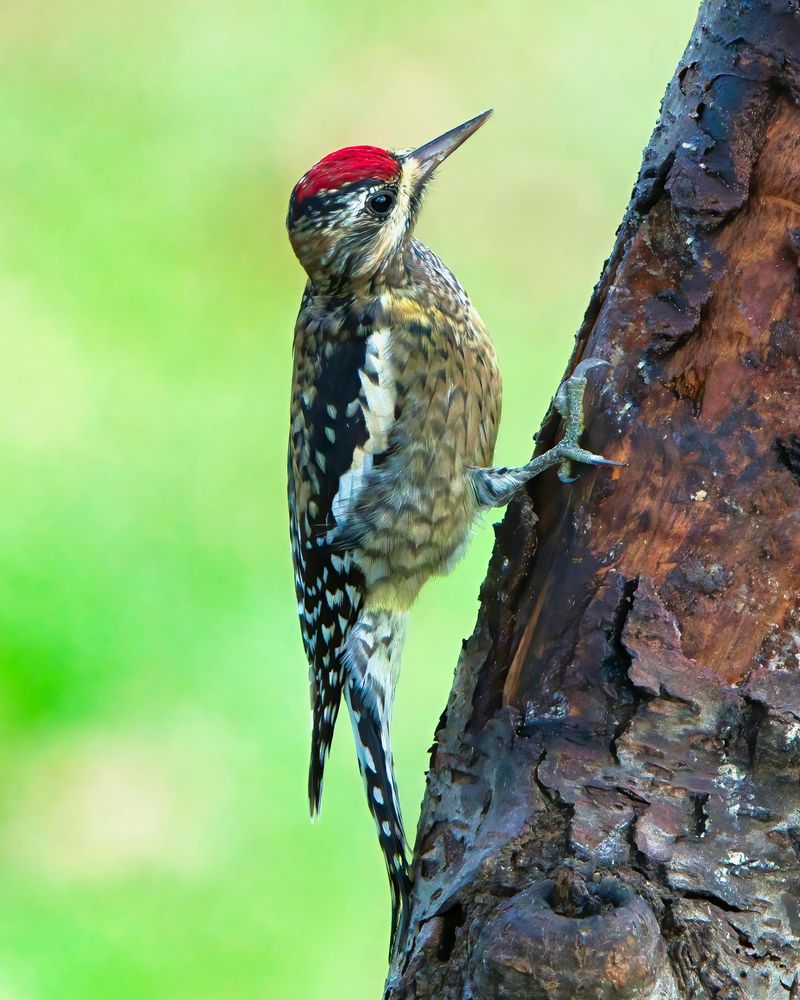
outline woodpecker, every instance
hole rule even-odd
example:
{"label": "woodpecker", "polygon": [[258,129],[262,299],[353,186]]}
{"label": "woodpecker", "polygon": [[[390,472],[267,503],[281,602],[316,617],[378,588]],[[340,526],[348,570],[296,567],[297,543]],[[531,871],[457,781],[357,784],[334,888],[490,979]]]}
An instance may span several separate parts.
{"label": "woodpecker", "polygon": [[308,277],[295,330],[288,469],[290,528],[298,611],[308,667],[313,717],[308,792],[312,818],[320,808],[323,775],[342,695],[347,703],[361,772],[388,873],[392,897],[391,950],[406,931],[411,883],[390,742],[390,720],[409,608],[429,576],[446,573],[465,551],[472,525],[481,511],[506,504],[517,489],[546,468],[559,464],[562,480],[571,481],[571,463],[616,464],[579,447],[586,372],[598,360],[585,361],[559,390],[554,403],[566,421],[563,438],[554,448],[519,468],[491,468],[501,409],[501,380],[494,348],[482,321],[460,283],[434,253],[414,238],[414,227],[428,182],[439,165],[489,118],[489,110],[414,150],[392,151],[368,145],[346,147],[324,157],[301,178],[291,193],[287,222],[291,245]]}

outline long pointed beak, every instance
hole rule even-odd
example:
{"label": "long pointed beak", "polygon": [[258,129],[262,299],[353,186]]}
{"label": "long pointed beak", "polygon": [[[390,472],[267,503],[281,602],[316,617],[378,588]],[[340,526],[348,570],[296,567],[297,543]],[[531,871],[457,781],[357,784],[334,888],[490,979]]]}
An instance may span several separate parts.
{"label": "long pointed beak", "polygon": [[490,109],[417,148],[407,154],[407,158],[417,161],[421,169],[420,179],[428,178],[440,164],[482,126],[494,112]]}

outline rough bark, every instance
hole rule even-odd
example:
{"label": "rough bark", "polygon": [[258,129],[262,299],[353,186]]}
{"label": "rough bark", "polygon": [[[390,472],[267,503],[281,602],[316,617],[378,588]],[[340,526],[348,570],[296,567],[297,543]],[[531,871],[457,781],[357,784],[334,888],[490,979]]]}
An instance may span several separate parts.
{"label": "rough bark", "polygon": [[[800,996],[800,150],[800,0],[707,0],[668,91],[611,256],[593,295],[569,367],[588,355],[606,358],[612,367],[597,371],[587,405],[587,448],[629,463],[621,470],[583,471],[574,486],[563,486],[548,472],[511,506],[499,530],[475,632],[464,646],[451,695],[437,732],[416,846],[414,909],[406,950],[391,969],[386,991],[389,1000],[632,998],[795,998]],[[560,425],[551,411],[540,434],[540,451],[556,440]]]}

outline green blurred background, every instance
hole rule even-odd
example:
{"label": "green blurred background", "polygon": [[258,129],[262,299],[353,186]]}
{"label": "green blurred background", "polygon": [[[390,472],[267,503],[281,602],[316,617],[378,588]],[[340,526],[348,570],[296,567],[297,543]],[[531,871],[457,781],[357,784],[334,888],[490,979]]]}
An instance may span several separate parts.
{"label": "green blurred background", "polygon": [[[690,33],[696,0],[372,4],[232,0],[5,2],[0,9],[0,469],[0,1000],[223,1000],[377,998],[385,971],[389,897],[371,820],[367,817],[346,719],[330,761],[322,822],[309,825],[305,797],[309,731],[306,671],[295,616],[285,514],[285,450],[292,327],[304,281],[283,233],[287,194],[302,172],[329,150],[359,141],[403,148],[423,141],[492,105],[497,116],[442,169],[419,229],[465,283],[495,336],[506,384],[499,462],[524,460],[621,217],[664,89]],[[430,738],[446,698],[462,637],[470,633],[492,537],[487,523],[453,576],[429,585],[413,615],[396,712],[396,759],[408,828],[414,833]]]}

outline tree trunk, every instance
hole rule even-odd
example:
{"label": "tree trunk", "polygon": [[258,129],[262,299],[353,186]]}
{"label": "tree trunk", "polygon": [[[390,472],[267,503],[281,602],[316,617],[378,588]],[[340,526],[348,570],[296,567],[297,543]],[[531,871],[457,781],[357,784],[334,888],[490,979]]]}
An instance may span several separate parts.
{"label": "tree trunk", "polygon": [[[385,997],[448,1000],[620,998],[800,998],[800,241],[800,0],[706,0],[678,71],[670,84],[615,246],[592,298],[569,367],[592,355],[612,363],[595,371],[587,398],[587,448],[628,463],[624,469],[583,470],[572,487],[546,472],[509,510],[499,529],[475,633],[464,646],[448,705],[438,728],[417,838],[413,911],[406,951],[391,968]],[[556,441],[560,424],[551,410],[540,434],[539,451]]]}

